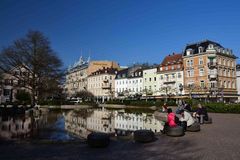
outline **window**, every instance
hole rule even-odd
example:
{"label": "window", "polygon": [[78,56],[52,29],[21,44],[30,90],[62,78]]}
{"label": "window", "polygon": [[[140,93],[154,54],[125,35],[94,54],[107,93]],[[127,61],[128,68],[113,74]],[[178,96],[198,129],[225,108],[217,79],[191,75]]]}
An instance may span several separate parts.
{"label": "window", "polygon": [[219,57],[218,62],[221,66],[221,58],[220,59]]}
{"label": "window", "polygon": [[204,76],[204,70],[205,69],[201,68],[199,70],[199,76]]}
{"label": "window", "polygon": [[205,84],[203,80],[201,81],[200,82],[200,87],[203,88],[205,87]]}
{"label": "window", "polygon": [[194,75],[194,70],[188,70],[187,73],[187,77],[193,77]]}
{"label": "window", "polygon": [[171,69],[174,70],[174,66],[172,64]]}
{"label": "window", "polygon": [[178,78],[181,78],[181,73],[178,73]]}
{"label": "window", "polygon": [[151,78],[149,78],[150,83],[151,82]]}
{"label": "window", "polygon": [[208,47],[208,49],[213,49],[213,44],[209,44]]}
{"label": "window", "polygon": [[203,51],[203,47],[200,46],[198,49],[199,53],[202,53]]}
{"label": "window", "polygon": [[211,88],[215,88],[216,87],[216,83],[215,82],[211,82]]}
{"label": "window", "polygon": [[163,75],[160,76],[161,80],[163,80]]}
{"label": "window", "polygon": [[186,52],[187,56],[192,54],[192,49],[188,49]]}
{"label": "window", "polygon": [[190,66],[190,61],[188,60],[187,59],[186,66]]}
{"label": "window", "polygon": [[165,77],[168,82],[169,76],[168,78],[168,74],[166,74]]}
{"label": "window", "polygon": [[165,70],[168,70],[168,66],[167,67],[166,65]]}
{"label": "window", "polygon": [[193,60],[191,58],[190,62],[190,66],[193,66]]}
{"label": "window", "polygon": [[11,90],[9,89],[4,89],[3,92],[4,97],[5,96],[9,96],[11,94]]}
{"label": "window", "polygon": [[181,66],[179,65],[181,64],[178,64],[178,68],[179,70]]}
{"label": "window", "polygon": [[156,77],[154,77],[154,81],[156,81]]}
{"label": "window", "polygon": [[174,79],[175,78],[175,74],[172,74],[172,78]]}
{"label": "window", "polygon": [[199,59],[199,65],[203,65],[203,58],[201,56]]}

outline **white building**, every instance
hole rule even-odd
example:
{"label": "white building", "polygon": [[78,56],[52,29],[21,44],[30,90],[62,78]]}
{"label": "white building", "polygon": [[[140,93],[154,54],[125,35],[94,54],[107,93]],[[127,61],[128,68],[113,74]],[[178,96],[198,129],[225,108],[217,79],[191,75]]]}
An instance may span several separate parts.
{"label": "white building", "polygon": [[137,95],[141,95],[143,90],[143,78],[142,69],[137,68],[131,69],[133,68],[129,68],[127,69],[126,69],[119,71],[116,77],[115,82],[115,97],[121,98],[122,97],[133,97]]}
{"label": "white building", "polygon": [[128,86],[127,86],[129,93],[130,96],[134,96],[138,94],[142,94],[143,86],[143,77],[142,73],[143,73],[142,69],[137,69],[137,70],[133,72],[128,74]]}
{"label": "white building", "polygon": [[159,80],[160,82],[159,75],[157,73],[157,68],[151,68],[143,70],[143,86],[144,90],[143,92],[143,96],[158,96],[159,94],[160,83]]}
{"label": "white building", "polygon": [[160,65],[158,69],[159,79],[160,87],[159,85],[160,96],[175,96],[184,95],[184,86],[183,88],[184,81],[183,62],[182,58],[182,54],[173,54],[165,57],[163,61]]}
{"label": "white building", "polygon": [[119,71],[118,72],[115,79],[115,97],[124,97],[125,94],[128,93],[128,76],[127,78],[128,72],[128,68],[124,69]]}

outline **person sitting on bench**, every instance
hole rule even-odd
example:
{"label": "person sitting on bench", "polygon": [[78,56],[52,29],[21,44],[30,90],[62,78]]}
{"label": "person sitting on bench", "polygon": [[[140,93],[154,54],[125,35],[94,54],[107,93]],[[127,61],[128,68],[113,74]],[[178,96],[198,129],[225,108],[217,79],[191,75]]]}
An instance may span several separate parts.
{"label": "person sitting on bench", "polygon": [[189,127],[195,122],[193,117],[192,117],[190,113],[184,110],[180,110],[181,118],[179,119],[181,123],[180,124],[183,128],[185,132],[188,126]]}
{"label": "person sitting on bench", "polygon": [[203,124],[204,119],[206,121],[208,121],[208,115],[207,110],[204,106],[203,108],[201,104],[198,104],[198,110],[197,108],[196,112],[193,113],[193,116],[196,118],[198,118],[198,122],[199,120],[200,124]]}

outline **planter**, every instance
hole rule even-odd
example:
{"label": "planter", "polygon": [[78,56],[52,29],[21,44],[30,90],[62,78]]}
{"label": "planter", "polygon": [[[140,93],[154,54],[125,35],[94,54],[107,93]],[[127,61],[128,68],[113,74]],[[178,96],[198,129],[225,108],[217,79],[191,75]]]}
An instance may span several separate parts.
{"label": "planter", "polygon": [[134,132],[134,139],[137,143],[138,142],[144,143],[151,142],[154,140],[155,136],[154,137],[154,132],[150,130],[138,130]]}
{"label": "planter", "polygon": [[87,142],[90,147],[107,147],[109,145],[110,139],[108,134],[103,133],[99,133],[93,132],[94,133],[90,133],[87,137]]}
{"label": "planter", "polygon": [[187,127],[187,131],[192,132],[196,132],[200,131],[200,124],[196,122],[194,123],[189,127]]}
{"label": "planter", "polygon": [[177,127],[168,127],[167,129],[167,133],[165,133],[169,136],[176,137],[183,136],[184,135],[184,131],[183,127],[179,126],[175,126]]}

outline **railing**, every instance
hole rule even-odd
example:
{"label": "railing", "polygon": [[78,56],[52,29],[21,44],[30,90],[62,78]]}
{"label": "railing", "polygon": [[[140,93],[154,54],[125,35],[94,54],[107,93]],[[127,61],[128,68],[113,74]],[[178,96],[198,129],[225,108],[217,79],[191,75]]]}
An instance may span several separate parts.
{"label": "railing", "polygon": [[217,65],[217,62],[209,62],[208,65],[209,68],[216,67],[217,67],[218,63]]}
{"label": "railing", "polygon": [[106,84],[102,84],[102,89],[110,89],[111,87],[112,86],[108,83]]}

